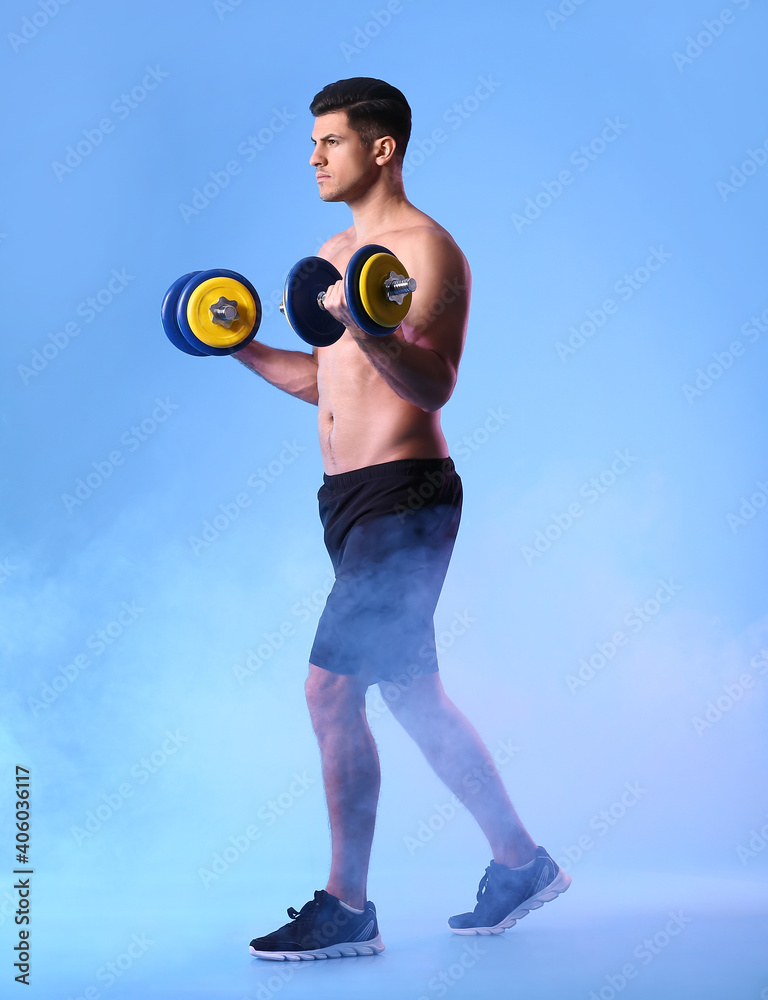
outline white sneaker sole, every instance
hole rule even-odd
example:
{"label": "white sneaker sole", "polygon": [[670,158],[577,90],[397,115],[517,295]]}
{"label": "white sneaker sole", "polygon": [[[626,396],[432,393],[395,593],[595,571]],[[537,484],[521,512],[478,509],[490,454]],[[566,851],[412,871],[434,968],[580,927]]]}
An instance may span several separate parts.
{"label": "white sneaker sole", "polygon": [[362,956],[381,953],[385,949],[380,934],[373,939],[361,942],[349,942],[337,944],[321,949],[297,952],[272,952],[258,951],[249,945],[250,954],[260,959],[276,961],[306,961],[333,958]]}
{"label": "white sneaker sole", "polygon": [[489,927],[455,928],[449,925],[449,929],[455,934],[466,935],[487,935],[503,933],[506,929],[514,926],[516,922],[528,914],[531,910],[539,908],[546,902],[553,900],[560,894],[567,890],[572,881],[571,877],[560,869],[553,881],[533,896],[526,900],[496,925]]}

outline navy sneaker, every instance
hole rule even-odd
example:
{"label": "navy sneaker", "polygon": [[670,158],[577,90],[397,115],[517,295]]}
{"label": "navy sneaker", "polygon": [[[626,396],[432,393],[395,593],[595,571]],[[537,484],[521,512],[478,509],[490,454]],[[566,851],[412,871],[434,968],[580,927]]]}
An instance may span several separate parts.
{"label": "navy sneaker", "polygon": [[482,935],[503,933],[506,928],[511,927],[531,910],[538,908],[566,890],[572,882],[571,877],[561,870],[544,848],[538,846],[535,860],[522,870],[515,870],[491,860],[480,883],[474,911],[449,917],[448,925],[454,933],[467,935],[478,934]]}
{"label": "navy sneaker", "polygon": [[368,900],[362,914],[354,913],[342,906],[338,898],[324,890],[314,892],[314,898],[297,911],[291,906],[287,911],[292,921],[273,932],[250,941],[250,953],[256,957],[268,960],[309,960],[377,954],[385,949],[378,930],[375,906]]}

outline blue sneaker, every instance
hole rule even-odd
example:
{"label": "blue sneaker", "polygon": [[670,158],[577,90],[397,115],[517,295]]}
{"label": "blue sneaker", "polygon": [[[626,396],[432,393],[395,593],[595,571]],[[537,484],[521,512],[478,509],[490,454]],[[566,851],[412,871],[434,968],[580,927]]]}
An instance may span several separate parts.
{"label": "blue sneaker", "polygon": [[384,947],[378,929],[376,911],[373,902],[367,901],[362,914],[354,913],[342,906],[338,898],[324,890],[314,892],[314,898],[297,911],[291,906],[287,911],[292,921],[273,932],[250,941],[250,953],[259,959],[299,961],[376,954],[383,951]]}
{"label": "blue sneaker", "polygon": [[480,883],[474,911],[449,917],[448,925],[454,933],[467,935],[478,934],[484,935],[503,933],[506,928],[511,927],[531,910],[538,908],[566,890],[572,882],[571,877],[561,870],[544,848],[538,846],[535,860],[521,869],[515,870],[491,860]]}

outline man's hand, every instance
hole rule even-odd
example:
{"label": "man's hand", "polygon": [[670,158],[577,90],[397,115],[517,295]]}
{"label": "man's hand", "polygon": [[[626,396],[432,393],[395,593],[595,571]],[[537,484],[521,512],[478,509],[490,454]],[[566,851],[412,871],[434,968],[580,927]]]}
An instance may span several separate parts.
{"label": "man's hand", "polygon": [[343,280],[339,280],[327,289],[323,302],[325,310],[345,326],[347,330],[357,340],[371,337],[356,326],[348,307]]}

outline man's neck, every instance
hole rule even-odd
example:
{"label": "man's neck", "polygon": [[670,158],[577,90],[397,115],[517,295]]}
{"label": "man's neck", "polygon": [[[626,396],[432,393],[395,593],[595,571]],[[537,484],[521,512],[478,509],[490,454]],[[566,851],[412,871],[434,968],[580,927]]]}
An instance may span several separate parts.
{"label": "man's neck", "polygon": [[400,176],[389,179],[382,177],[380,182],[373,186],[361,197],[347,203],[352,212],[356,241],[361,245],[368,243],[379,233],[399,227],[408,209],[414,209],[406,197]]}

